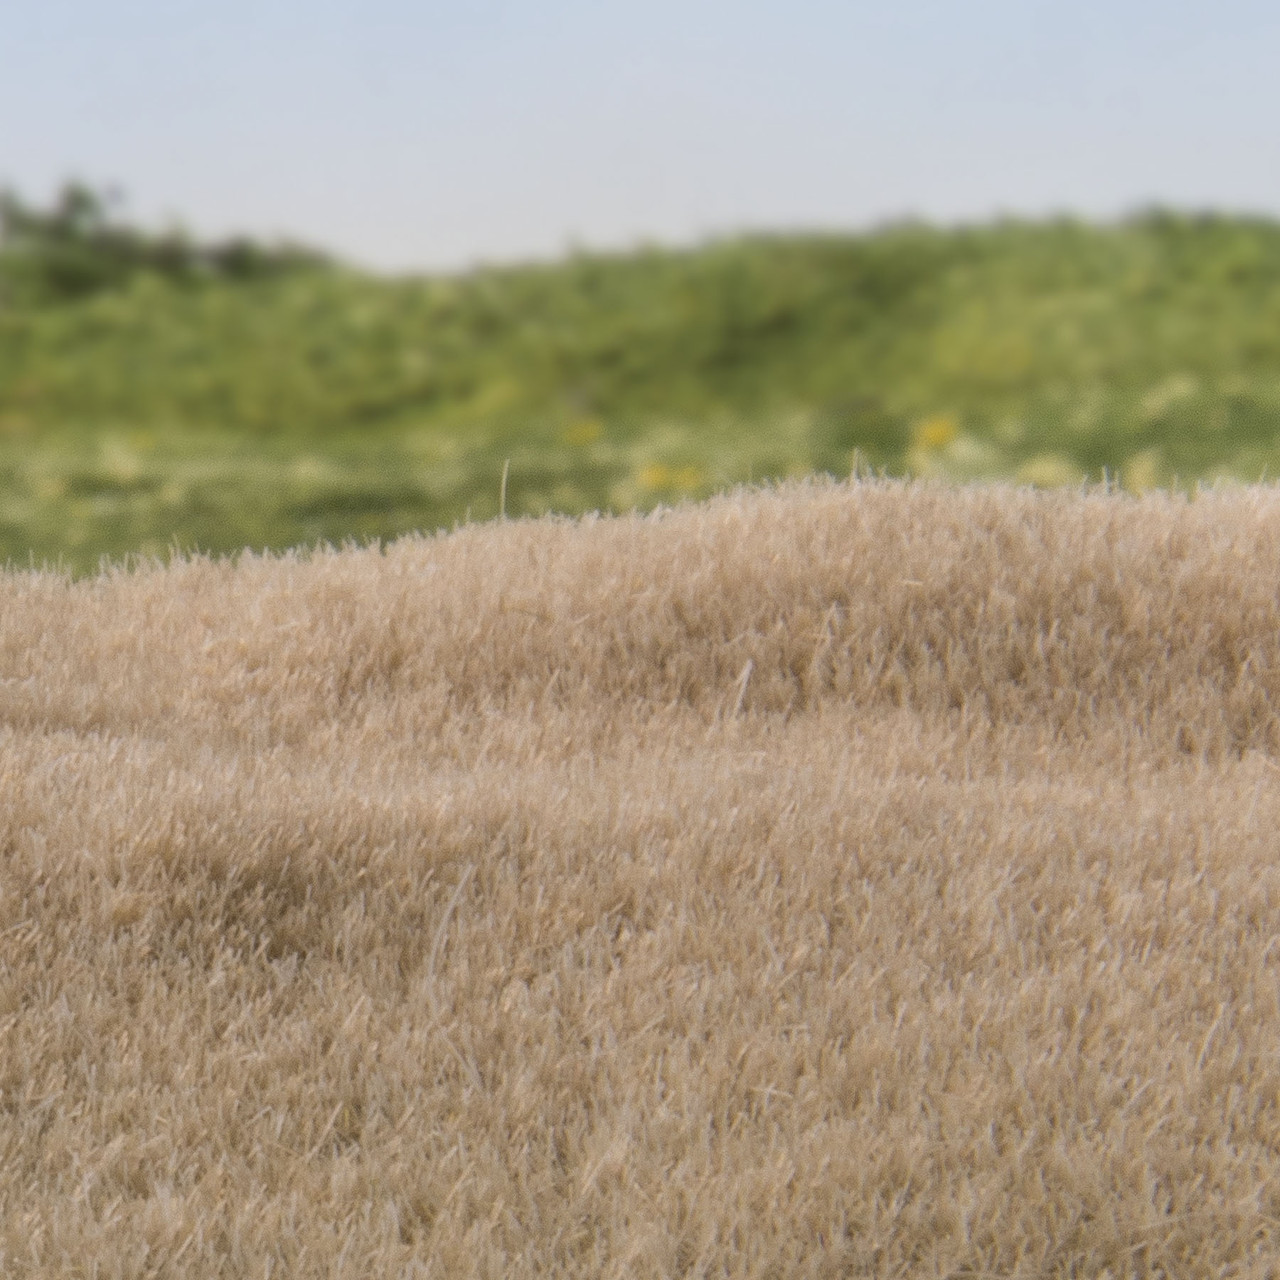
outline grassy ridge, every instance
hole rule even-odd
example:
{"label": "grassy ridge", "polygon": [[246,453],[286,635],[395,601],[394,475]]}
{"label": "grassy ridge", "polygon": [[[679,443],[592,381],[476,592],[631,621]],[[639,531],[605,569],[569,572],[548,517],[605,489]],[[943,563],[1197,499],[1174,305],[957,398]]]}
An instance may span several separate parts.
{"label": "grassy ridge", "polygon": [[177,565],[73,583],[58,575],[0,574],[0,1153],[0,1270],[5,1275],[596,1277],[1269,1276],[1280,1239],[1280,876],[1273,835],[1280,823],[1280,492],[1264,488],[1183,498],[862,482],[730,495],[653,519],[489,523],[384,549]]}
{"label": "grassy ridge", "polygon": [[1101,228],[1068,221],[943,230],[907,225],[857,237],[755,237],[681,253],[656,250],[428,279],[379,279],[304,256],[290,269],[259,277],[172,278],[142,268],[89,295],[62,302],[12,300],[0,310],[0,553],[17,559],[61,553],[87,568],[101,553],[178,543],[216,549],[397,533],[495,514],[503,461],[512,461],[507,508],[516,514],[643,506],[748,480],[817,470],[847,475],[855,455],[892,473],[1006,478],[1053,484],[1117,473],[1135,488],[1227,474],[1251,481],[1280,467],[1280,226],[1260,220],[1151,214]]}

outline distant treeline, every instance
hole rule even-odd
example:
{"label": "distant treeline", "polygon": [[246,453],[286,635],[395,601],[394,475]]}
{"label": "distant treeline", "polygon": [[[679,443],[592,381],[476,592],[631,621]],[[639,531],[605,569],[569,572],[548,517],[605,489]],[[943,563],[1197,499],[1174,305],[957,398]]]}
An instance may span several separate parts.
{"label": "distant treeline", "polygon": [[177,282],[216,278],[245,281],[322,265],[327,260],[317,252],[291,244],[266,245],[241,236],[209,244],[199,244],[180,228],[152,234],[111,218],[112,197],[75,181],[64,186],[49,208],[34,207],[11,190],[0,191],[0,300],[28,302],[75,300],[117,286],[140,273],[151,273]]}

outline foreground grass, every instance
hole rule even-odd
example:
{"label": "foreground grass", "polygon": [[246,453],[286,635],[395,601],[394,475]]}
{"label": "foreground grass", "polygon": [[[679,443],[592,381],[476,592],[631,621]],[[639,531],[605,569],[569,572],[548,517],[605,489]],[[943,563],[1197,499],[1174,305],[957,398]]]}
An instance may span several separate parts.
{"label": "foreground grass", "polygon": [[396,535],[496,515],[502,467],[510,462],[509,514],[641,509],[749,481],[818,471],[847,477],[855,459],[892,474],[1071,485],[1106,472],[1136,490],[1222,476],[1251,481],[1280,472],[1280,225],[1268,220],[1155,213],[1100,227],[1065,221],[944,229],[906,225],[858,236],[759,236],[680,252],[654,250],[424,279],[377,279],[333,264],[303,263],[263,278],[170,279],[138,269],[83,297],[43,301],[5,288],[6,254],[0,250],[0,561],[57,560],[85,573],[107,555],[178,545],[216,551]]}
{"label": "foreground grass", "polygon": [[881,482],[740,494],[648,519],[492,523],[378,550],[176,564],[84,580],[11,572],[0,583],[0,1269],[7,1275],[617,1275],[1269,1275],[1280,1209],[1279,876],[1272,833],[1280,826],[1280,493],[1256,488],[1196,497],[911,487]]}

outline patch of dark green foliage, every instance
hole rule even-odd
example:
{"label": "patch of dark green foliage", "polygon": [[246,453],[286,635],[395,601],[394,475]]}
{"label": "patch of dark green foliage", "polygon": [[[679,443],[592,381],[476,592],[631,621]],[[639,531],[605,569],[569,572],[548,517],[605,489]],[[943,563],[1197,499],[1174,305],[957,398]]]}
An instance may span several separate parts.
{"label": "patch of dark green foliage", "polygon": [[97,192],[82,183],[69,183],[48,210],[29,205],[14,191],[0,191],[0,297],[7,306],[75,302],[128,284],[140,276],[152,276],[177,285],[212,280],[242,281],[255,280],[324,265],[323,255],[294,245],[265,246],[244,236],[202,246],[179,228],[151,234],[111,218],[112,194]]}

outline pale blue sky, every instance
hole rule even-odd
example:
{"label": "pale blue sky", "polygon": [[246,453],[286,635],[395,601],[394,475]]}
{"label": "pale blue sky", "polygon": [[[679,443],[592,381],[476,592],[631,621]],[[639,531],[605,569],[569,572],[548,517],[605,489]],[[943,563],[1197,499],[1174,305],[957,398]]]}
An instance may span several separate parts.
{"label": "pale blue sky", "polygon": [[470,0],[469,4],[392,0],[0,0],[0,181],[42,201],[68,176],[123,188],[129,212],[145,222],[177,217],[199,234],[289,234],[379,268],[432,268],[560,254],[571,244],[621,248],[645,240],[674,244],[745,229],[856,228],[908,214],[945,221],[1064,210],[1106,217],[1146,203],[1280,213],[1280,5],[1262,0],[904,0],[876,5],[855,0],[626,0]]}

